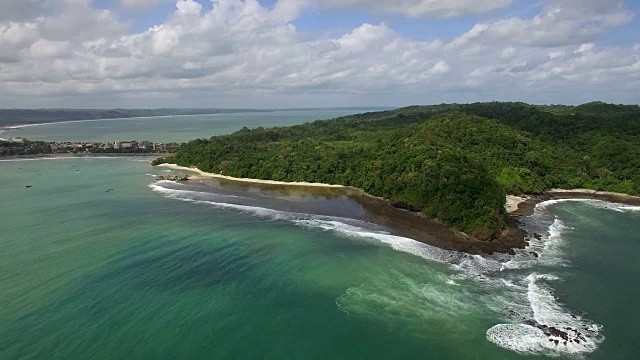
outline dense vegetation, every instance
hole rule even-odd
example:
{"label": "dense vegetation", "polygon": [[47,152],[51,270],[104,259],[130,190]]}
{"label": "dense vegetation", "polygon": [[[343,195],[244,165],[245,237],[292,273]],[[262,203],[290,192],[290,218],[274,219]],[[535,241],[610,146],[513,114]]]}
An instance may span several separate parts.
{"label": "dense vegetation", "polygon": [[392,111],[363,114],[283,128],[249,130],[244,128],[234,134],[190,141],[168,159],[158,159],[155,163],[170,162],[232,176],[287,181],[307,181],[349,185],[388,199],[396,206],[424,213],[481,239],[496,238],[504,228],[505,212],[503,207],[506,193],[521,194],[537,194],[551,188],[588,188],[636,194],[640,191],[640,107],[592,103],[579,106],[534,106],[522,103],[476,103],[409,107]]}

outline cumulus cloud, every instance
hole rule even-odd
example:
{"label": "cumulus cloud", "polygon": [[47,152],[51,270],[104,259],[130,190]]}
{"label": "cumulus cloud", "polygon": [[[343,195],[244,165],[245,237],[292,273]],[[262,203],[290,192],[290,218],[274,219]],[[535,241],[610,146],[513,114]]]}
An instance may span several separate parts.
{"label": "cumulus cloud", "polygon": [[409,17],[419,17],[446,18],[487,12],[505,7],[511,4],[514,0],[317,0],[318,5],[325,8],[354,9],[367,12],[399,14]]}
{"label": "cumulus cloud", "polygon": [[598,46],[592,41],[607,28],[627,23],[632,15],[618,2],[588,0],[578,9],[569,8],[576,0],[550,0],[535,18],[517,20],[534,35],[530,41],[515,27],[504,28],[513,18],[478,25],[456,38],[419,41],[410,39],[384,23],[365,23],[338,36],[312,36],[300,32],[292,23],[303,11],[305,3],[295,0],[281,0],[269,8],[254,0],[215,0],[209,10],[194,0],[177,0],[175,10],[163,21],[143,32],[129,33],[113,12],[91,8],[89,0],[56,0],[57,12],[21,21],[0,21],[0,106],[15,105],[17,100],[40,104],[52,98],[69,100],[72,106],[89,106],[86,101],[111,101],[102,106],[121,106],[126,99],[136,102],[128,106],[271,106],[277,107],[327,105],[430,103],[447,101],[518,100],[549,102],[575,102],[595,99],[629,101],[640,88],[640,44],[618,49]]}
{"label": "cumulus cloud", "polygon": [[540,14],[531,19],[524,19],[517,17],[505,19],[492,23],[483,23],[475,25],[472,29],[458,38],[452,45],[465,46],[470,43],[480,41],[497,43],[507,41],[512,44],[526,45],[547,47],[552,46],[571,45],[591,41],[604,32],[607,28],[623,25],[632,20],[634,13],[624,8],[624,0],[549,0]]}

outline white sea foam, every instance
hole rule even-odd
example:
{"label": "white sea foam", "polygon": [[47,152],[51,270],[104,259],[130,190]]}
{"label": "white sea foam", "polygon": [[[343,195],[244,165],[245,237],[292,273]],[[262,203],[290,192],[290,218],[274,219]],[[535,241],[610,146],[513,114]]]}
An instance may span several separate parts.
{"label": "white sea foam", "polygon": [[499,346],[521,353],[542,353],[550,356],[571,355],[582,355],[593,352],[604,339],[601,333],[601,326],[570,312],[561,305],[553,294],[552,289],[542,281],[556,281],[557,277],[550,275],[533,273],[528,276],[527,297],[532,313],[530,321],[521,323],[496,325],[487,331],[487,339]]}
{"label": "white sea foam", "polygon": [[220,208],[230,209],[269,219],[290,221],[297,225],[333,231],[346,236],[362,239],[371,239],[387,245],[396,250],[412,254],[433,261],[450,264],[453,268],[474,276],[501,271],[512,257],[504,255],[482,256],[447,250],[433,246],[405,237],[394,235],[384,231],[370,230],[376,225],[353,219],[340,217],[324,216],[312,214],[289,212],[260,207],[221,202],[217,195],[212,193],[168,188],[163,186],[161,182],[156,182],[149,185],[154,191],[162,193],[168,197],[184,201],[201,203]]}
{"label": "white sea foam", "polygon": [[636,206],[610,202],[594,199],[583,199],[577,198],[575,199],[560,199],[550,200],[540,203],[536,205],[536,210],[541,209],[545,209],[549,206],[559,203],[568,202],[580,202],[588,204],[594,207],[611,210],[619,212],[636,212],[640,211],[640,206]]}
{"label": "white sea foam", "polygon": [[386,232],[380,232],[367,229],[367,226],[374,226],[363,221],[339,217],[281,211],[267,208],[198,199],[193,198],[199,195],[209,196],[213,194],[186,190],[171,189],[161,186],[161,181],[149,185],[153,190],[164,194],[168,197],[184,201],[204,203],[216,207],[230,209],[252,214],[260,217],[278,220],[287,220],[297,225],[333,231],[351,237],[355,237],[363,239],[372,239],[388,245],[396,250],[406,252],[429,260],[441,262],[450,262],[460,255],[456,252],[445,250],[419,242],[409,238],[393,235]]}
{"label": "white sea foam", "polygon": [[394,235],[384,231],[370,230],[376,225],[349,218],[326,216],[311,214],[289,212],[260,207],[221,202],[217,199],[200,198],[216,195],[211,193],[165,188],[157,182],[149,185],[154,191],[160,192],[171,198],[192,202],[198,202],[220,208],[225,208],[252,214],[259,217],[277,220],[287,220],[297,225],[331,231],[347,236],[366,240],[370,239],[389,246],[395,250],[405,252],[432,261],[449,264],[456,269],[475,275],[499,271],[503,266],[502,258],[498,255],[492,257],[466,254],[461,252],[446,250],[405,237]]}
{"label": "white sea foam", "polygon": [[[583,355],[595,350],[603,338],[600,326],[571,312],[558,303],[551,288],[542,282],[558,280],[555,276],[532,273],[528,275],[507,270],[532,268],[539,264],[550,266],[563,265],[563,246],[562,235],[568,228],[562,221],[544,211],[545,204],[536,210],[539,216],[548,216],[543,221],[548,227],[545,233],[531,240],[528,247],[512,256],[504,255],[483,256],[445,250],[407,238],[371,229],[373,225],[359,220],[290,212],[204,199],[211,193],[166,188],[161,181],[148,185],[154,190],[171,198],[239,211],[270,219],[286,220],[300,226],[332,231],[346,236],[383,243],[396,250],[412,254],[433,261],[449,264],[458,271],[457,275],[444,279],[443,283],[449,286],[458,284],[454,279],[471,279],[484,288],[492,290],[481,295],[486,306],[504,317],[508,323],[498,324],[487,330],[486,338],[501,347],[522,353],[554,355]],[[390,295],[389,284],[378,285],[366,284],[348,289],[336,302],[338,309],[347,313],[355,311],[365,316],[381,316],[374,310],[382,306],[392,306],[402,318],[434,316],[431,307],[436,306],[441,313],[468,310],[461,297],[452,293],[435,294],[426,290],[425,285],[403,284],[411,289],[406,295],[396,288]]]}

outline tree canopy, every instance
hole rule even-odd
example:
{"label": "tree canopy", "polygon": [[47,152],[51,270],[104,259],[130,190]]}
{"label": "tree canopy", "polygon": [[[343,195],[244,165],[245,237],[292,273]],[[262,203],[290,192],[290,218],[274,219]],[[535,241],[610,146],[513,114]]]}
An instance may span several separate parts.
{"label": "tree canopy", "polygon": [[640,193],[640,107],[594,103],[577,106],[537,106],[520,103],[495,103],[447,104],[428,106],[414,106],[391,111],[368,113],[280,128],[241,129],[233,134],[195,140],[183,145],[175,154],[165,159],[158,159],[155,163],[169,162],[231,176],[273,180],[319,182],[357,187],[372,195],[386,198],[396,206],[423,213],[480,239],[488,240],[499,236],[505,225],[505,194],[539,194],[551,188],[585,188],[635,194]]}

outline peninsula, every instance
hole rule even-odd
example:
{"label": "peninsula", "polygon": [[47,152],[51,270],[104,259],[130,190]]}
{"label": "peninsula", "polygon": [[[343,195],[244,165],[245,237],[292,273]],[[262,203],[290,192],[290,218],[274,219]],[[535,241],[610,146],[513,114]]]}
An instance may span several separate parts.
{"label": "peninsula", "polygon": [[244,128],[230,135],[194,140],[181,146],[173,155],[156,160],[154,164],[168,163],[232,177],[289,182],[319,183],[357,188],[372,196],[385,199],[395,207],[418,213],[454,228],[475,241],[500,242],[508,231],[509,217],[504,206],[507,195],[528,196],[540,195],[552,189],[586,189],[636,195],[640,192],[640,119],[640,107],[594,103],[577,106],[539,106],[520,103],[495,103],[487,103],[416,106],[389,111],[361,114],[289,127],[251,130]]}

